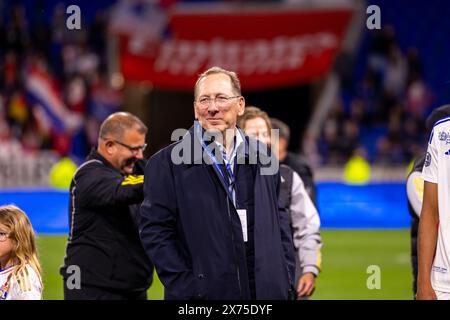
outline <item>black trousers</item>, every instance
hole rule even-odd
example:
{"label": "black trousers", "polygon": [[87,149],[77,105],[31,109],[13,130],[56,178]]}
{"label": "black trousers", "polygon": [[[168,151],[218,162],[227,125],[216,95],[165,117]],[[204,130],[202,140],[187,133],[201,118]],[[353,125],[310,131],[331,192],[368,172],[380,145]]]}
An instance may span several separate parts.
{"label": "black trousers", "polygon": [[109,288],[105,288],[93,286],[85,285],[82,284],[80,289],[68,289],[64,280],[64,300],[147,300],[147,291],[127,291]]}

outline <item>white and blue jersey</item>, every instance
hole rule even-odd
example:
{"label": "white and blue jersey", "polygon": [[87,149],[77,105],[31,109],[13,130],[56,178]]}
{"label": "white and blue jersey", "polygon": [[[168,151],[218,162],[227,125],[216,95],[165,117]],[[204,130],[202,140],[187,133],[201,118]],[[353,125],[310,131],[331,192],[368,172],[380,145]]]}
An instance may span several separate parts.
{"label": "white and blue jersey", "polygon": [[13,275],[14,266],[5,269],[0,271],[0,300],[42,300],[42,286],[40,278],[36,271],[28,264],[25,269],[17,274]]}
{"label": "white and blue jersey", "polygon": [[431,276],[431,282],[434,290],[444,292],[450,292],[450,118],[444,118],[436,123],[430,136],[428,147],[422,172],[422,177],[425,181],[437,184],[438,196],[439,225],[436,252],[432,267]]}

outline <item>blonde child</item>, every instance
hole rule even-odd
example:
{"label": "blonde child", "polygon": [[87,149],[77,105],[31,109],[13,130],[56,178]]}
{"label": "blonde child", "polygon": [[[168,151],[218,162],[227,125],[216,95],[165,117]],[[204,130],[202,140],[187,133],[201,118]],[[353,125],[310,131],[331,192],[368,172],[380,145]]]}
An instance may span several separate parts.
{"label": "blonde child", "polygon": [[40,300],[42,297],[42,291],[41,268],[38,260],[35,239],[35,234],[31,224],[26,214],[20,209],[13,205],[8,205],[4,206],[0,206],[0,300]]}

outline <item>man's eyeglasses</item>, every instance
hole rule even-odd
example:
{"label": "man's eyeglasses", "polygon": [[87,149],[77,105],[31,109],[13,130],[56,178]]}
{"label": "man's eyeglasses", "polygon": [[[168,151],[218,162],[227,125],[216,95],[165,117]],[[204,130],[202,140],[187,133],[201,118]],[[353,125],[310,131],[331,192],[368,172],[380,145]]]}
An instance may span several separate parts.
{"label": "man's eyeglasses", "polygon": [[4,242],[9,236],[9,233],[4,232],[0,232],[0,242]]}
{"label": "man's eyeglasses", "polygon": [[220,95],[214,98],[208,97],[202,97],[196,101],[199,105],[200,107],[205,108],[210,106],[213,101],[214,101],[215,105],[219,107],[224,107],[228,106],[230,100],[232,99],[242,97],[240,96],[241,95],[229,97]]}
{"label": "man's eyeglasses", "polygon": [[127,148],[128,149],[133,153],[139,153],[139,151],[140,151],[144,152],[147,146],[147,144],[140,146],[133,147],[121,142],[116,140],[111,140],[114,142],[122,146]]}

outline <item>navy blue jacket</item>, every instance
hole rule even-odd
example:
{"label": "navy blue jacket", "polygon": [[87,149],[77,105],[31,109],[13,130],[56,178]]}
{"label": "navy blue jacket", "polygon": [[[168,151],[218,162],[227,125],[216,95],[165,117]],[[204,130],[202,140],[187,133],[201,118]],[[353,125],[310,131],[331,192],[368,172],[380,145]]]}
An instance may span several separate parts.
{"label": "navy blue jacket", "polygon": [[[238,214],[214,165],[205,164],[193,151],[202,149],[192,127],[188,134],[181,140],[161,150],[150,159],[145,170],[144,201],[141,207],[140,236],[145,250],[155,265],[158,275],[164,286],[166,299],[251,299],[246,258],[246,250]],[[257,299],[288,299],[293,290],[293,273],[295,269],[292,240],[287,220],[282,208],[278,204],[278,195],[280,179],[279,173],[272,175],[260,175],[261,164],[241,164],[253,170],[239,170],[239,163],[235,168],[238,181],[251,184],[254,192],[248,198],[254,208],[254,227],[253,231],[255,288]],[[249,149],[259,144],[245,136],[245,158],[249,160]],[[175,164],[171,158],[172,152],[185,156],[183,163]],[[191,152],[180,151],[183,147]]]}

